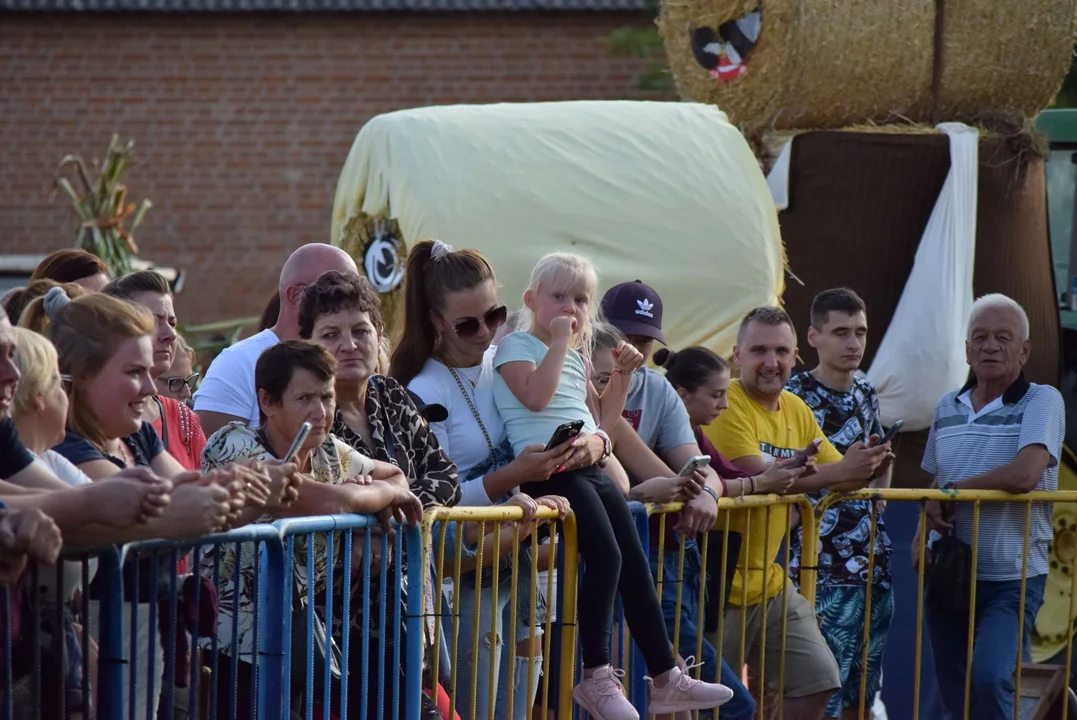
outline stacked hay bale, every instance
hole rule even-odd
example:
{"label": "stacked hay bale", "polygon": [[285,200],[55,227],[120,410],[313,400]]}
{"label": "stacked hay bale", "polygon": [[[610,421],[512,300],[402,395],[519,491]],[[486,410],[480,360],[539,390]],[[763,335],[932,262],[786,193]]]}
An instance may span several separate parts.
{"label": "stacked hay bale", "polygon": [[[1029,0],[1020,3],[983,0],[892,0],[885,2],[814,0],[662,0],[659,27],[679,92],[685,99],[718,105],[745,134],[767,172],[789,140],[794,140],[788,179],[789,206],[779,216],[791,271],[805,284],[790,283],[782,300],[804,334],[812,295],[829,286],[850,285],[863,295],[871,314],[873,342],[864,361],[866,368],[891,319],[912,266],[919,240],[950,165],[947,139],[933,126],[950,120],[981,128],[974,295],[1000,291],[1022,302],[1030,317],[1034,353],[1026,370],[1031,380],[1058,385],[1060,332],[1046,221],[1045,142],[1034,129],[1033,118],[1053,101],[1071,64],[1077,20],[1077,0]],[[1052,583],[1067,590],[1046,595],[1033,636],[1034,657],[1041,662],[1060,648],[1071,628],[1067,577]],[[931,479],[919,470],[926,432],[901,435],[894,485],[923,488]],[[1056,509],[1056,544],[1072,543],[1072,517]],[[1051,574],[1068,572],[1073,559],[1068,557]],[[814,362],[813,351],[802,347],[808,367]]]}
{"label": "stacked hay bale", "polygon": [[[984,112],[1010,108],[1030,118],[1051,103],[1069,67],[1077,22],[1076,0],[1028,0],[1024,2],[917,0],[822,2],[815,0],[662,0],[659,26],[680,94],[693,101],[717,104],[747,133],[765,129],[830,129],[865,123],[936,123],[939,119],[977,124]],[[696,58],[690,34],[713,30],[718,44],[703,56],[724,54],[744,70],[718,78]],[[738,33],[734,26],[757,11],[756,36]]]}

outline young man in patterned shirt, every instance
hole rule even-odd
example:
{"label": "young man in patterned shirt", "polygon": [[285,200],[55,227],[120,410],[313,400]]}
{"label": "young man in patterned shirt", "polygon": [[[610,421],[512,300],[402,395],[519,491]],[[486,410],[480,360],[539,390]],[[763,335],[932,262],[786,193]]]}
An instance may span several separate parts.
{"label": "young man in patterned shirt", "polygon": [[[869,714],[881,683],[882,656],[894,609],[891,585],[891,544],[878,509],[870,500],[847,500],[827,510],[819,524],[820,536],[816,606],[822,632],[838,663],[842,686],[827,705],[828,718],[859,718],[861,678],[864,641],[864,612],[867,597],[870,530],[873,514],[877,517],[875,547],[865,708]],[[820,363],[813,369],[791,377],[785,388],[805,401],[829,440],[843,454],[857,440],[867,443],[872,436],[882,436],[878,398],[872,385],[857,374],[866,345],[868,329],[864,301],[852,290],[841,288],[823,291],[813,299],[808,341],[817,351]],[[802,533],[798,527],[792,537],[789,573],[798,586]],[[890,487],[890,463],[886,460],[876,471],[871,487]],[[822,490],[808,495],[815,503],[828,491]]]}

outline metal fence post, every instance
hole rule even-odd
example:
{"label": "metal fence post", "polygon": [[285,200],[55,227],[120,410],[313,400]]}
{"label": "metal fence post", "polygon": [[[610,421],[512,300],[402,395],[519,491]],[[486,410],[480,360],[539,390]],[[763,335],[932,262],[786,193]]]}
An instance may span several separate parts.
{"label": "metal fence post", "polygon": [[[636,641],[632,637],[631,642],[631,662],[629,682],[631,690],[629,699],[642,717],[646,717],[648,696],[646,679],[646,663]],[[650,556],[649,535],[649,516],[645,506],[637,502],[630,502],[629,506],[644,553]],[[672,639],[676,652],[677,639]]]}
{"label": "metal fence post", "polygon": [[285,625],[284,614],[287,610],[283,590],[285,579],[284,548],[283,537],[276,542],[263,541],[259,554],[260,571],[259,598],[259,652],[256,666],[258,699],[257,706],[258,720],[281,720],[290,713],[290,690],[284,684],[284,637],[280,629]]}
{"label": "metal fence post", "polygon": [[[423,606],[425,568],[422,561],[424,557],[422,535],[419,527],[405,527],[398,528],[405,533],[405,553],[408,558],[407,571],[407,607],[405,663],[404,712],[404,720],[419,720],[421,708],[424,627]],[[436,588],[439,598],[441,589]]]}
{"label": "metal fence post", "polygon": [[97,717],[101,720],[124,720],[125,714],[124,671],[126,667],[123,638],[123,590],[122,555],[118,547],[104,549],[99,557],[98,576],[101,592],[98,672],[98,708]]}

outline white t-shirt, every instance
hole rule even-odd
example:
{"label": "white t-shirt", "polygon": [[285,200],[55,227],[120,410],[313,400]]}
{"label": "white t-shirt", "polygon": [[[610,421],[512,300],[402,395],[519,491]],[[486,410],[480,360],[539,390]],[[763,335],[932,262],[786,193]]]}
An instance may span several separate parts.
{"label": "white t-shirt", "polygon": [[[489,448],[481,428],[452,374],[445,365],[435,359],[428,359],[420,373],[409,383],[408,388],[428,404],[441,404],[449,415],[444,422],[429,424],[442,449],[457,467],[462,493],[460,506],[490,506],[495,500],[488,497],[481,477],[471,480],[463,480],[473,468],[489,458]],[[506,435],[505,426],[494,400],[492,362],[496,347],[487,351],[482,365],[470,368],[457,368],[456,372],[464,389],[469,395],[495,449],[503,443]]]}
{"label": "white t-shirt", "polygon": [[[61,480],[72,486],[88,485],[93,481],[82,471],[58,453],[50,449],[35,457],[50,469],[52,473]],[[64,561],[64,602],[70,602],[73,598],[76,590],[81,587],[82,575],[82,565],[80,561]],[[47,592],[49,596],[55,596],[56,588],[56,572],[43,571],[39,576],[42,584],[48,588]],[[96,573],[98,563],[95,558],[88,561],[90,581],[92,581]]]}
{"label": "white t-shirt", "polygon": [[225,414],[245,419],[252,428],[259,426],[259,410],[254,380],[256,363],[263,351],[279,343],[279,339],[271,329],[267,329],[223,350],[211,363],[198,391],[194,394],[194,409]]}

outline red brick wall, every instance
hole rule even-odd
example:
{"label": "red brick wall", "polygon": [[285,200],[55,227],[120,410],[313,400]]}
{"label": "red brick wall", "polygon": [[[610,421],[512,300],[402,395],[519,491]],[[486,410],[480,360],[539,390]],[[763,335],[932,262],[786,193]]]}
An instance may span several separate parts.
{"label": "red brick wall", "polygon": [[177,301],[182,322],[205,322],[258,313],[275,285],[280,263],[299,243],[327,241],[336,179],[354,136],[370,116],[397,109],[438,103],[638,98],[631,85],[639,63],[606,57],[603,40],[615,27],[646,22],[634,14],[599,14],[105,15],[24,15],[4,13],[0,27],[0,253],[46,252],[70,244],[71,217],[63,198],[52,193],[51,182],[58,161],[65,153],[102,154],[113,131],[135,140],[140,163],[128,173],[132,199],[150,198],[154,204],[137,236],[144,258],[188,270],[188,285]]}

